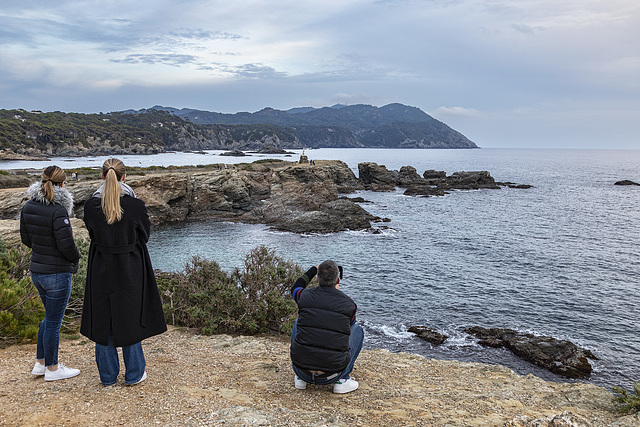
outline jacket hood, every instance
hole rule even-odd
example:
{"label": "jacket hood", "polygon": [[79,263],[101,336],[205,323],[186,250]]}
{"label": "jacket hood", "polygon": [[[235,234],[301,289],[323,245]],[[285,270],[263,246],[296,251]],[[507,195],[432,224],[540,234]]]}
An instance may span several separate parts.
{"label": "jacket hood", "polygon": [[54,194],[54,200],[51,202],[45,198],[42,192],[42,183],[38,181],[30,186],[27,191],[27,193],[30,199],[47,205],[52,203],[61,205],[65,208],[70,218],[72,216],[74,203],[72,194],[64,188],[53,184]]}

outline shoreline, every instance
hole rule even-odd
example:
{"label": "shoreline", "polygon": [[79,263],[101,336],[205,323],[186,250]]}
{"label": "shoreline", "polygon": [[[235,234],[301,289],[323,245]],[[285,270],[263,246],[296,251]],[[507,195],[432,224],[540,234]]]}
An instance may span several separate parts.
{"label": "shoreline", "polygon": [[353,376],[360,382],[360,389],[346,395],[334,395],[327,386],[310,386],[304,391],[294,389],[286,337],[258,336],[254,337],[221,335],[203,336],[181,328],[170,327],[167,333],[143,341],[149,378],[137,387],[125,387],[121,375],[116,386],[104,387],[100,385],[93,355],[93,344],[85,339],[76,340],[60,339],[60,361],[81,370],[81,375],[72,379],[47,383],[30,375],[36,344],[14,345],[0,351],[0,424],[110,425],[114,424],[141,425],[248,425],[456,425],[465,426],[530,425],[534,422],[563,414],[579,426],[631,426],[640,423],[639,415],[619,417],[615,412],[611,394],[604,388],[589,384],[547,382],[532,375],[521,376],[499,365],[425,359],[417,354],[395,353],[379,349],[363,350],[356,364]]}

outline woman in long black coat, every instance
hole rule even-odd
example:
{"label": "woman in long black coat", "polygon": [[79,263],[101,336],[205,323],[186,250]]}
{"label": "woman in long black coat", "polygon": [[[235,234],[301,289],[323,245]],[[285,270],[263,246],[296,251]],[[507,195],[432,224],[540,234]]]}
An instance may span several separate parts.
{"label": "woman in long black coat", "polygon": [[84,221],[91,237],[81,327],[81,333],[96,343],[96,360],[102,384],[106,386],[115,384],[120,369],[116,347],[122,347],[125,366],[125,384],[136,384],[146,379],[146,364],[141,344],[141,340],[167,331],[161,301],[146,244],[150,233],[150,223],[144,202],[136,198],[132,188],[125,184],[125,165],[119,159],[107,159],[102,168],[103,184],[84,205]]}

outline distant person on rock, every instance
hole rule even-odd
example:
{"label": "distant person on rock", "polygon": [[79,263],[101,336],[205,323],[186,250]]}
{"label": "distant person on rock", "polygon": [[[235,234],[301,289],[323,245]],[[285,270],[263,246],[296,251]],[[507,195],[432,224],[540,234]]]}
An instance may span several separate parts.
{"label": "distant person on rock", "polygon": [[[294,384],[296,389],[305,389],[308,383],[320,385],[333,384],[333,392],[342,394],[356,390],[359,386],[358,382],[350,377],[355,362],[363,346],[364,334],[362,327],[356,323],[356,315],[357,307],[353,300],[338,288],[342,274],[341,268],[333,261],[327,260],[317,266],[312,267],[292,285],[292,295],[298,306],[299,313],[292,329],[290,354],[295,375]],[[319,286],[307,288],[307,286],[317,273]]]}
{"label": "distant person on rock", "polygon": [[126,175],[124,164],[120,160],[111,158],[104,162],[102,169],[103,184],[84,205],[84,220],[91,239],[89,251],[83,310],[80,332],[96,343],[95,355],[101,383],[105,386],[115,385],[120,369],[117,347],[121,347],[126,370],[124,378],[127,385],[137,384],[147,379],[146,364],[141,343],[143,339],[163,333],[167,329],[160,297],[146,244],[150,234],[150,222],[144,202],[136,197],[132,188],[124,183]]}
{"label": "distant person on rock", "polygon": [[45,309],[45,317],[40,325],[37,337],[36,361],[31,373],[37,376],[44,376],[45,381],[61,380],[76,376],[81,372],[77,369],[69,368],[58,362],[59,333],[72,288],[72,274],[77,271],[80,255],[75,243],[69,218],[73,211],[73,197],[65,187],[66,174],[59,166],[48,166],[42,173],[41,181],[31,185],[27,192],[30,199],[22,209],[20,217],[20,232],[22,242],[32,249],[30,268],[32,281],[38,292]]}

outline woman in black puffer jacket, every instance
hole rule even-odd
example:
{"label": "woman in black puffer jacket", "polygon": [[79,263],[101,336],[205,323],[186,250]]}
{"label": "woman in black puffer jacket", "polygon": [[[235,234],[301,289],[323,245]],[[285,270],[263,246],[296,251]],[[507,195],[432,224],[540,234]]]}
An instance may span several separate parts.
{"label": "woman in black puffer jacket", "polygon": [[45,308],[45,317],[40,326],[38,334],[36,362],[32,371],[32,375],[44,375],[45,381],[51,381],[69,378],[78,375],[80,371],[58,363],[58,355],[59,335],[63,317],[70,295],[72,283],[72,274],[77,271],[80,256],[74,241],[69,217],[73,208],[73,197],[65,188],[66,174],[59,166],[49,166],[43,170],[41,182],[34,183],[28,190],[29,200],[22,209],[20,219],[20,230],[22,242],[33,250],[30,267],[31,277]]}

